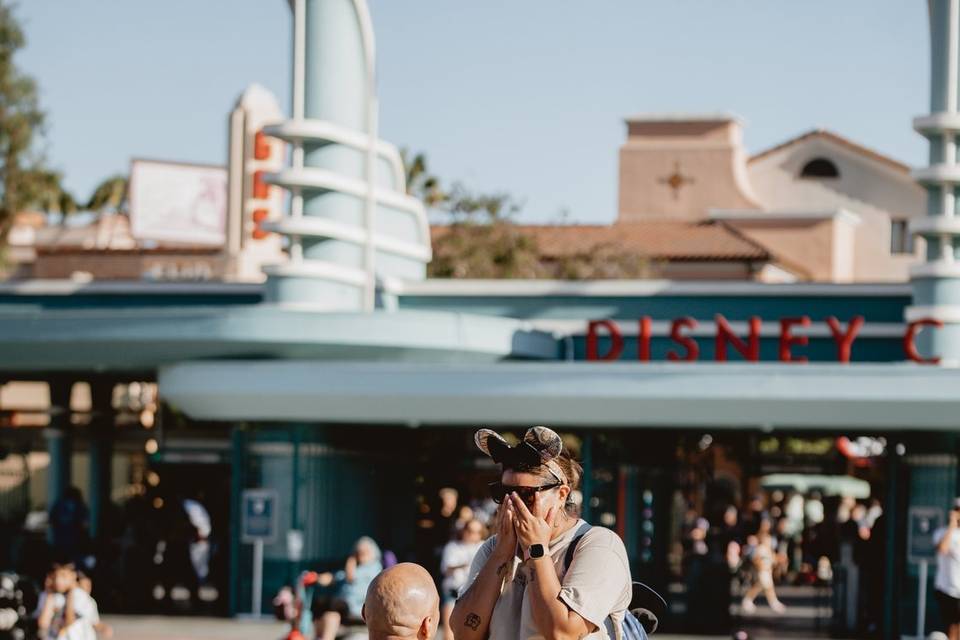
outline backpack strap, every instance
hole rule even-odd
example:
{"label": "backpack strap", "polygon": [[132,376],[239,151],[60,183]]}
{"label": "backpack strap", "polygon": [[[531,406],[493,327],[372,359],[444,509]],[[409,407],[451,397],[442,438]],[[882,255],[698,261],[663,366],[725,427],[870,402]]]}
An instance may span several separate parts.
{"label": "backpack strap", "polygon": [[586,522],[578,528],[565,553],[564,571],[567,571],[571,563],[578,545],[580,541],[593,526]]}

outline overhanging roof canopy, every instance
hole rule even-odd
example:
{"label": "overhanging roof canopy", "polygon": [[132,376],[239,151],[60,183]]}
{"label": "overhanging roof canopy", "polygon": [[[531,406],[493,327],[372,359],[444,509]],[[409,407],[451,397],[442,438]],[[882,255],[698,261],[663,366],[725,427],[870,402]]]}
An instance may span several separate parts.
{"label": "overhanging roof canopy", "polygon": [[771,429],[955,430],[960,422],[960,370],[907,364],[870,365],[792,364],[513,362],[465,364],[417,363],[360,363],[305,361],[185,362],[160,369],[160,395],[195,419],[231,421],[302,421],[336,423],[419,425],[516,425],[545,424],[564,427],[641,427]]}

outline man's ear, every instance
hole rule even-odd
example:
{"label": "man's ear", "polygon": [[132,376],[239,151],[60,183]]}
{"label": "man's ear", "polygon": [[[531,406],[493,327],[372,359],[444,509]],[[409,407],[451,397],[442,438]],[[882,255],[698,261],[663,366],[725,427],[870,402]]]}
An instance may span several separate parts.
{"label": "man's ear", "polygon": [[417,632],[417,636],[418,640],[431,640],[431,634],[433,623],[432,617],[428,616],[422,620]]}
{"label": "man's ear", "polygon": [[362,606],[361,611],[361,618],[366,624],[365,609],[365,602]]}

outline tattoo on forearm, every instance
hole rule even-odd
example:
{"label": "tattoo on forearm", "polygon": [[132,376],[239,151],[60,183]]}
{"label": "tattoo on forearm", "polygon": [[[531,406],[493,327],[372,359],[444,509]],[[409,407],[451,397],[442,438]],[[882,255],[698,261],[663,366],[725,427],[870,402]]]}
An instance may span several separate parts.
{"label": "tattoo on forearm", "polygon": [[465,622],[465,626],[475,631],[478,629],[481,623],[481,617],[475,613],[471,613],[466,616]]}
{"label": "tattoo on forearm", "polygon": [[503,563],[498,567],[496,572],[498,576],[503,577],[506,573],[508,567],[508,563]]}

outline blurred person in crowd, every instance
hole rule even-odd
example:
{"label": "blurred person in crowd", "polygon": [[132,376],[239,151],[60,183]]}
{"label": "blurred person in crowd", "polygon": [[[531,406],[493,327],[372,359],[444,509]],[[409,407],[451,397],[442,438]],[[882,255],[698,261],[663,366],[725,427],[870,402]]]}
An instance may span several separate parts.
{"label": "blurred person in crowd", "polygon": [[864,614],[866,635],[874,636],[880,627],[884,610],[883,596],[884,592],[885,576],[884,568],[887,548],[886,516],[881,512],[873,522],[870,538],[867,542],[867,553],[864,561],[862,579],[865,585],[865,609]]}
{"label": "blurred person in crowd", "polygon": [[445,487],[440,489],[438,493],[439,501],[439,508],[434,518],[434,528],[438,536],[442,533],[443,539],[441,546],[445,543],[447,537],[454,528],[457,520],[459,493],[455,488]]}
{"label": "blurred person in crowd", "polygon": [[717,525],[711,526],[707,538],[707,545],[709,550],[704,587],[708,594],[707,600],[706,631],[730,627],[731,581],[735,575],[740,563],[741,541],[738,509],[732,505],[726,505],[722,511]]}
{"label": "blurred person in crowd", "polygon": [[89,511],[79,488],[71,485],[65,489],[63,493],[54,503],[49,512],[49,523],[52,535],[52,542],[56,559],[64,562],[75,563],[80,561],[87,541],[89,518]]}
{"label": "blurred person in crowd", "polygon": [[458,510],[456,519],[454,525],[454,530],[451,534],[459,532],[470,522],[476,519],[473,509],[467,505],[462,505]]}
{"label": "blurred person in crowd", "polygon": [[786,607],[779,601],[774,588],[773,571],[775,560],[773,538],[768,530],[760,530],[752,541],[752,552],[750,556],[753,572],[753,581],[744,596],[741,604],[744,614],[750,614],[756,611],[755,598],[763,592],[771,609],[778,614],[785,613]]}
{"label": "blurred person in crowd", "polygon": [[154,520],[154,509],[143,491],[130,497],[123,507],[124,524],[118,547],[115,551],[119,557],[121,569],[118,590],[120,597],[119,605],[126,610],[143,611],[148,608],[153,601],[152,589],[158,578],[155,574],[157,570],[154,558],[161,529]]}
{"label": "blurred person in crowd", "polygon": [[432,578],[427,570],[413,563],[400,563],[380,573],[371,583],[362,606],[362,617],[367,627],[370,640],[400,640],[404,639],[433,640],[438,628],[440,599]]}
{"label": "blurred person in crowd", "polygon": [[202,503],[203,494],[199,492],[192,498],[183,499],[182,505],[190,524],[194,528],[192,539],[189,543],[189,554],[191,563],[197,579],[196,584],[201,585],[205,584],[209,575],[210,556],[211,550],[209,541],[212,531],[212,525],[209,513]]}
{"label": "blurred person in crowd", "polygon": [[799,493],[791,493],[786,500],[784,510],[784,514],[785,518],[788,522],[788,529],[791,537],[801,533],[804,526],[804,497]]}
{"label": "blurred person in crowd", "polygon": [[708,541],[712,554],[722,556],[728,567],[731,571],[736,569],[740,559],[741,548],[743,543],[743,536],[738,509],[733,505],[727,505],[722,512],[720,523],[717,527],[711,528],[711,537]]}
{"label": "blurred person in crowd", "polygon": [[55,565],[45,579],[44,591],[40,597],[37,612],[38,637],[44,640],[97,640],[94,624],[99,623],[99,616],[95,602],[78,584],[78,576],[73,564]]}
{"label": "blurred person in crowd", "polygon": [[774,577],[777,582],[781,581],[785,579],[790,569],[790,563],[792,538],[789,532],[789,521],[785,517],[776,521],[772,534],[773,538],[775,563],[774,561]]}
{"label": "blurred person in crowd", "polygon": [[113,634],[113,630],[111,626],[101,621],[99,614],[99,610],[96,601],[92,596],[93,584],[89,576],[82,572],[77,572],[77,584],[90,598],[93,614],[91,617],[92,624],[98,636],[102,638],[112,638]]}
{"label": "blurred person in crowd", "polygon": [[688,531],[684,541],[684,549],[683,572],[685,584],[688,619],[691,625],[691,630],[696,631],[702,630],[708,621],[705,612],[713,596],[706,577],[708,573],[708,554],[707,535],[710,528],[709,522],[704,518],[698,517]]}
{"label": "blurred person in crowd", "polygon": [[877,520],[883,513],[882,505],[879,499],[875,498],[871,498],[870,503],[865,518],[866,525],[872,530]]}
{"label": "blurred person in crowd", "polygon": [[489,527],[497,511],[498,506],[491,497],[487,496],[483,498],[475,498],[471,500],[470,505],[474,512],[474,517],[479,520],[484,526]]}
{"label": "blurred person in crowd", "polygon": [[774,490],[770,496],[770,502],[769,517],[773,519],[775,522],[784,516],[785,496],[782,490]]}
{"label": "blurred person in crowd", "polygon": [[[153,521],[159,530],[153,553],[153,564],[158,566],[160,582],[163,588],[163,606],[167,609],[178,610],[183,607],[198,605],[199,582],[191,558],[191,544],[196,540],[196,530],[183,506],[184,500],[183,494],[179,492],[173,499],[161,502],[161,508],[154,512]],[[177,591],[184,589],[189,593],[189,601],[177,595]]]}
{"label": "blurred person in crowd", "polygon": [[816,526],[823,522],[825,516],[825,512],[821,494],[815,491],[811,493],[810,497],[806,501],[804,507],[804,512],[808,526]]}
{"label": "blurred person in crowd", "polygon": [[742,525],[739,520],[739,512],[735,506],[729,505],[724,512],[723,519],[725,549],[725,559],[730,571],[735,571],[741,562],[742,550],[744,542],[744,538]]}
{"label": "blurred person in crowd", "polygon": [[314,597],[311,610],[316,627],[317,638],[323,640],[334,640],[343,620],[360,620],[363,603],[368,588],[376,575],[382,571],[381,554],[379,547],[372,538],[365,536],[356,540],[353,553],[347,558],[344,569],[335,573],[324,573],[317,575],[318,584],[323,587],[333,587],[333,592],[319,593]]}
{"label": "blurred person in crowd", "polygon": [[437,492],[432,500],[424,500],[420,507],[422,515],[417,524],[418,528],[417,549],[416,557],[434,577],[437,584],[441,583],[440,561],[442,552],[451,535],[457,529],[459,506],[459,492],[451,487],[442,487]]}
{"label": "blurred person in crowd", "polygon": [[449,623],[452,610],[460,591],[464,587],[471,564],[485,537],[485,527],[479,520],[471,519],[459,531],[454,534],[454,538],[444,547],[441,561],[442,583],[442,597],[441,620],[444,632],[444,640],[453,640],[454,634]]}
{"label": "blurred person in crowd", "polygon": [[935,579],[935,594],[943,623],[946,628],[949,640],[960,640],[960,497],[957,497],[949,513],[947,526],[935,530],[933,538],[937,553],[937,569]]}
{"label": "blurred person in crowd", "polygon": [[751,499],[748,504],[747,508],[743,514],[741,519],[744,535],[756,534],[760,529],[764,521],[769,519],[769,515],[766,509],[765,502],[765,496],[762,494],[756,494]]}

